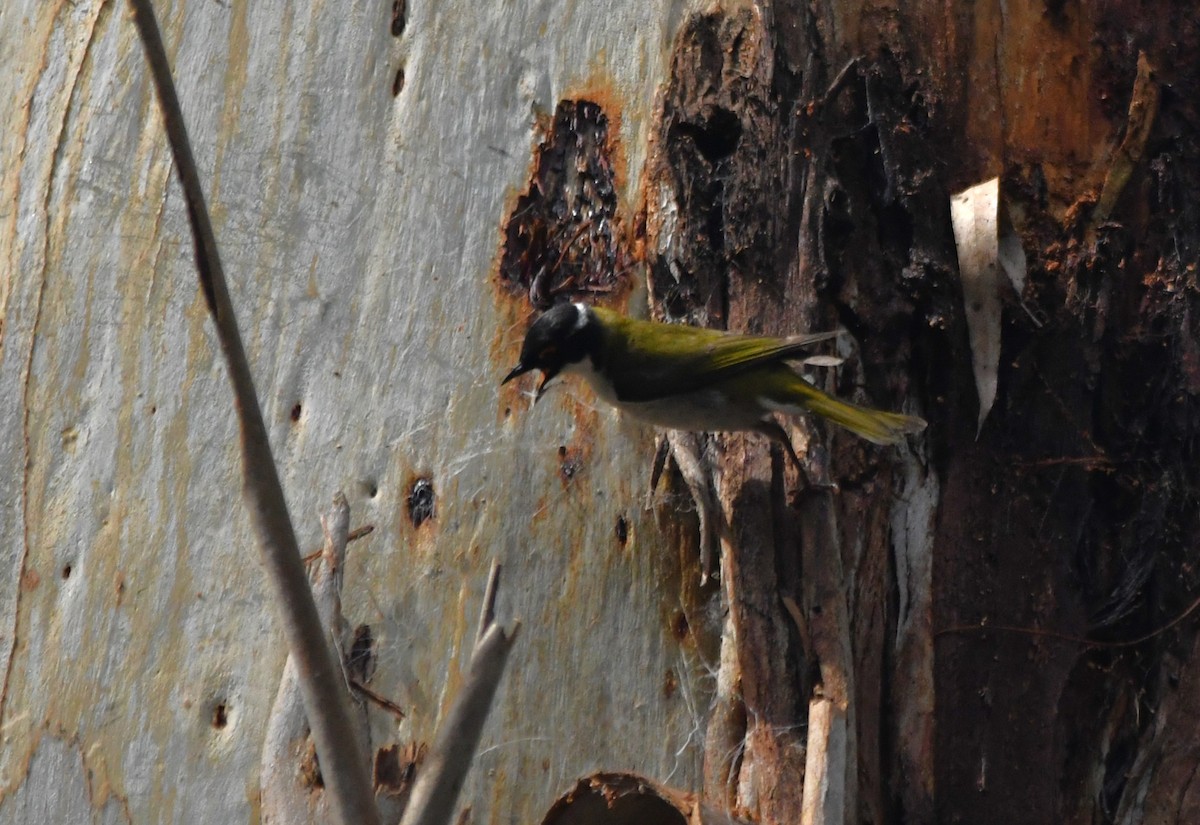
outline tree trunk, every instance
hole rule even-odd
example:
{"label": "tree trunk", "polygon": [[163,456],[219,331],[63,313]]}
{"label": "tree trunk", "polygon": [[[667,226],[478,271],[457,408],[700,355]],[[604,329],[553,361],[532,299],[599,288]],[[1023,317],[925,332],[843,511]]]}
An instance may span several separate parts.
{"label": "tree trunk", "polygon": [[[710,719],[705,791],[737,812],[767,822],[798,822],[803,723],[813,702],[831,701],[834,723],[821,710],[825,741],[807,741],[838,761],[821,767],[846,804],[823,814],[849,822],[1189,821],[1196,754],[1188,685],[1192,631],[1186,622],[1159,634],[1194,598],[1196,351],[1190,308],[1196,297],[1196,68],[1197,25],[1179,4],[1109,4],[1101,11],[1060,4],[975,5],[952,17],[940,7],[731,3],[688,18],[677,39],[645,188],[651,293],[659,316],[754,332],[784,333],[841,324],[853,335],[856,357],[832,386],[882,406],[913,405],[932,421],[917,449],[888,452],[802,421],[793,434],[817,476],[827,471],[841,492],[787,501],[798,482],[782,457],[755,438],[723,438],[712,462],[729,531],[722,555],[726,608],[719,685],[731,685]],[[978,404],[948,208],[951,193],[997,174],[1029,261],[1029,286],[1003,309],[1000,399],[976,436]],[[786,608],[796,602],[804,609],[793,624]]]}
{"label": "tree trunk", "polygon": [[[338,487],[375,534],[349,551],[345,613],[374,646],[372,688],[402,705],[405,720],[371,711],[376,754],[421,754],[453,699],[492,554],[505,564],[499,611],[525,625],[463,799],[464,821],[538,821],[562,793],[612,813],[610,789],[654,788],[655,806],[768,823],[1188,823],[1200,818],[1200,676],[1191,606],[1200,589],[1196,416],[1200,382],[1196,270],[1200,238],[1200,23],[1186,3],[762,3],[413,3],[159,3],[281,472],[301,535],[317,544],[316,514]],[[0,137],[0,314],[0,528],[6,572],[0,579],[0,821],[254,821],[262,740],[284,657],[241,513],[228,391],[195,282],[185,221],[139,49],[122,2],[19,2],[0,5]],[[656,317],[765,334],[843,327],[844,366],[816,377],[839,396],[927,417],[929,430],[902,449],[878,448],[817,421],[785,421],[808,480],[759,435],[674,440],[676,471],[645,508],[653,437],[569,384],[533,407],[519,387],[497,389],[535,307],[582,298],[645,314]],[[997,400],[982,424],[949,206],[952,194],[996,175],[1029,263],[1026,290],[1004,298]],[[698,549],[717,537],[719,584],[702,585]]]}

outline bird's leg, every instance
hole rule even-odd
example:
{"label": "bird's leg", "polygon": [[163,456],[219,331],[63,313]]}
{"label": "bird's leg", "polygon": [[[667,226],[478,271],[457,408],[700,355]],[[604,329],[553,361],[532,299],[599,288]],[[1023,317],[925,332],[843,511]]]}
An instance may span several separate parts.
{"label": "bird's leg", "polygon": [[795,451],[790,439],[786,432],[780,424],[771,417],[760,422],[754,430],[759,433],[766,436],[783,447],[787,455],[797,470],[801,478],[806,484],[810,484],[806,470]]}
{"label": "bird's leg", "polygon": [[701,586],[705,585],[715,574],[718,535],[723,519],[709,475],[704,468],[702,458],[702,436],[696,433],[672,431],[660,435],[652,473],[652,490],[656,487],[668,453],[672,456],[697,508],[700,548]]}
{"label": "bird's leg", "polygon": [[755,431],[780,444],[797,470],[802,484],[801,488],[797,492],[797,497],[806,492],[829,491],[837,491],[837,484],[827,480],[814,481],[799,458],[786,431],[774,418],[767,418],[758,423]]}

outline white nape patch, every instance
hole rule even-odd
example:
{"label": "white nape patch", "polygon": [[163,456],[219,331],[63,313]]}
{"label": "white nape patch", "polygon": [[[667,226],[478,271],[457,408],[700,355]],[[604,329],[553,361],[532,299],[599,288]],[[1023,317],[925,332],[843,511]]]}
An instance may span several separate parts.
{"label": "white nape patch", "polygon": [[577,311],[577,318],[573,330],[576,332],[580,331],[588,324],[588,309],[586,305],[580,302],[572,304]]}

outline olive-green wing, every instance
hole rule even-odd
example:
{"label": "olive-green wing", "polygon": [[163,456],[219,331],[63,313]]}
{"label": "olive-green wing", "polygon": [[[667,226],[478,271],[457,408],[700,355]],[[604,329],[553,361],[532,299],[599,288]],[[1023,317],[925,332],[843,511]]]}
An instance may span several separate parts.
{"label": "olive-green wing", "polygon": [[[624,402],[644,402],[702,389],[714,383],[769,363],[803,358],[807,349],[816,343],[832,339],[841,334],[841,330],[783,338],[729,334],[721,331],[688,326],[634,320],[596,308],[608,332],[605,350],[607,363],[597,365],[612,384],[618,399]],[[619,369],[613,369],[614,362],[621,365]]]}

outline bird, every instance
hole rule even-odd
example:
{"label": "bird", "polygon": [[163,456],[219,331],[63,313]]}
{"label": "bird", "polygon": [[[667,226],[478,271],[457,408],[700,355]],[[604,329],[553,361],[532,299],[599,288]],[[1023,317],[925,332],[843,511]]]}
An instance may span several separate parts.
{"label": "bird", "polygon": [[801,473],[803,468],[783,427],[775,420],[775,414],[816,414],[875,444],[896,445],[927,427],[920,417],[873,409],[841,400],[820,390],[787,364],[804,358],[804,352],[814,344],[837,337],[841,330],[781,338],[739,334],[707,328],[634,319],[605,308],[578,303],[561,303],[537,317],[526,333],[517,365],[503,378],[501,385],[537,369],[543,374],[536,391],[535,402],[543,396],[548,383],[560,374],[581,376],[601,400],[640,421],[669,430],[716,432],[756,431],[781,444]]}

